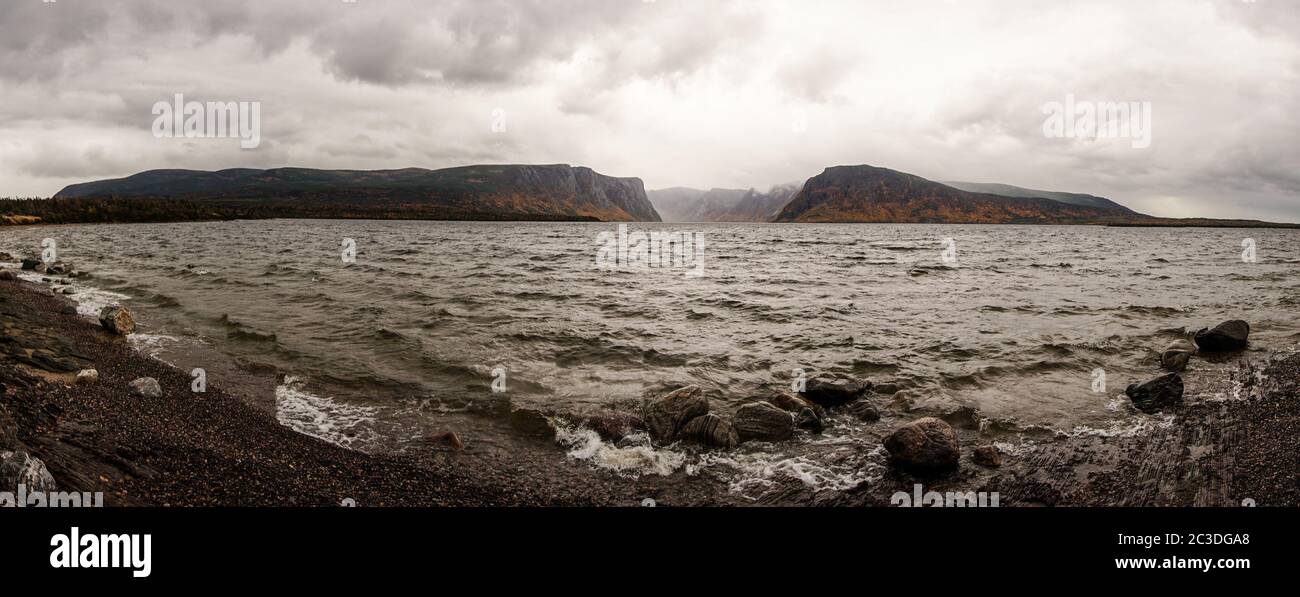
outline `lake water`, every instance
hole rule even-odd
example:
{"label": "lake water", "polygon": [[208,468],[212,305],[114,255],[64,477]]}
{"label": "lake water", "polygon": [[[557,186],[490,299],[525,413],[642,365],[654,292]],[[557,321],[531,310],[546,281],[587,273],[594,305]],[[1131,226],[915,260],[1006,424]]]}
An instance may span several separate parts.
{"label": "lake water", "polygon": [[[900,419],[970,407],[989,423],[984,434],[1012,445],[1030,431],[1115,432],[1143,421],[1122,395],[1125,384],[1158,375],[1157,352],[1185,332],[1237,317],[1251,322],[1254,355],[1300,342],[1300,231],[1274,230],[922,225],[635,224],[631,231],[692,232],[704,241],[698,269],[598,268],[599,234],[618,232],[614,224],[401,222],[276,220],[216,223],[0,228],[0,250],[35,255],[46,237],[56,239],[60,256],[93,276],[76,283],[86,314],[119,299],[138,311],[143,328],[135,342],[159,356],[201,361],[212,354],[280,373],[272,391],[281,422],[332,441],[370,451],[402,451],[453,421],[468,443],[502,444],[511,427],[497,422],[516,410],[563,416],[603,409],[636,409],[644,399],[690,383],[704,387],[718,411],[726,412],[770,389],[788,387],[795,372],[850,374],[894,387],[874,398]],[[736,469],[738,492],[779,473],[802,477],[809,483],[843,484],[862,479],[879,460],[877,431],[839,415],[829,433],[722,455],[691,450],[613,447],[563,423],[555,453],[638,475],[712,466]],[[1229,365],[1196,360],[1188,374],[1189,392],[1196,394],[1199,379]],[[355,263],[343,260],[344,238],[356,241]],[[1255,262],[1242,261],[1243,241],[1254,244]],[[1097,392],[1098,369],[1105,372],[1106,391]]]}

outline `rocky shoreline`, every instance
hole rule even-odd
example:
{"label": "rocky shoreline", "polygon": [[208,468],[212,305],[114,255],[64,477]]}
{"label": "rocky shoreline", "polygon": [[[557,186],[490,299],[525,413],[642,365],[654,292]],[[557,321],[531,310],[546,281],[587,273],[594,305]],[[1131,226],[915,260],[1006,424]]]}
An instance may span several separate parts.
{"label": "rocky shoreline", "polygon": [[[1262,507],[1299,504],[1300,354],[1277,355],[1261,366],[1244,361],[1222,390],[1230,399],[1183,401],[1180,371],[1197,353],[1197,346],[1173,345],[1160,360],[1172,373],[1130,388],[1128,394],[1152,423],[1132,434],[1041,434],[1005,453],[984,436],[980,415],[969,411],[882,418],[882,411],[898,410],[865,380],[816,376],[799,391],[778,392],[743,405],[729,418],[713,412],[699,388],[686,387],[649,401],[640,413],[608,413],[577,422],[614,445],[641,430],[657,445],[692,444],[707,452],[725,453],[746,442],[782,443],[799,434],[817,434],[833,423],[831,415],[848,416],[870,427],[878,445],[890,458],[883,477],[843,490],[815,490],[792,478],[780,478],[756,500],[739,497],[715,476],[650,475],[628,478],[564,458],[541,414],[511,413],[533,448],[493,462],[461,454],[462,438],[450,431],[432,439],[427,454],[367,455],[294,432],[266,412],[215,386],[192,394],[188,374],[133,350],[122,337],[133,325],[127,312],[109,310],[98,324],[80,317],[66,295],[14,277],[11,269],[0,269],[0,461],[0,482],[79,492],[103,492],[108,506],[337,506],[347,502],[363,506],[443,506],[514,505],[633,506],[652,498],[660,505],[768,505],[891,506],[902,492],[995,493],[999,506],[1238,506],[1247,500]],[[1230,322],[1197,336],[1198,345],[1232,349],[1250,330],[1243,322]]]}

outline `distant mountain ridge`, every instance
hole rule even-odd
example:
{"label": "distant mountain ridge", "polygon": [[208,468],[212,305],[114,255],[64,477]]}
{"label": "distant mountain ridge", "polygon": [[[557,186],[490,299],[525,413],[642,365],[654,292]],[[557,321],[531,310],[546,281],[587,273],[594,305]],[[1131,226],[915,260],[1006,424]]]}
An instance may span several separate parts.
{"label": "distant mountain ridge", "polygon": [[1124,222],[1142,216],[1117,204],[1103,205],[1082,205],[1038,197],[1021,197],[971,192],[898,171],[865,165],[832,167],[807,182],[804,187],[774,219],[779,222],[879,222],[902,223],[1010,223],[1067,224]]}
{"label": "distant mountain ridge", "polygon": [[262,200],[282,205],[291,200],[306,210],[327,203],[332,210],[341,204],[359,213],[372,206],[377,213],[408,213],[431,219],[568,219],[614,221],[662,221],[647,197],[642,180],[635,178],[619,178],[602,175],[589,168],[564,165],[482,165],[433,170],[415,168],[373,171],[284,168],[266,170],[232,169],[218,171],[152,170],[124,178],[70,185],[59,192],[55,198],[113,197],[118,198],[141,197],[169,198],[226,203]]}
{"label": "distant mountain ridge", "polygon": [[1134,211],[1109,199],[1087,194],[1045,191],[995,183],[944,182],[942,184],[970,192],[1020,198],[1045,198],[1064,203],[1083,206],[1120,210],[1137,215]]}

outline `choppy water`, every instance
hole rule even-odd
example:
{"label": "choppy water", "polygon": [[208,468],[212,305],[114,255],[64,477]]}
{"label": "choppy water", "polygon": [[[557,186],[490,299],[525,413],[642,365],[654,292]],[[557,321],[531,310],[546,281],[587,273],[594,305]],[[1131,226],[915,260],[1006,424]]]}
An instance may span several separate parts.
{"label": "choppy water", "polygon": [[[1140,421],[1122,397],[1126,383],[1155,375],[1157,351],[1184,332],[1235,317],[1251,321],[1255,351],[1294,346],[1300,339],[1296,310],[1300,300],[1300,231],[1271,230],[994,226],[694,224],[633,225],[634,230],[698,231],[706,240],[701,278],[676,270],[611,271],[596,267],[597,235],[617,228],[607,224],[330,221],[259,221],[255,222],[0,228],[0,251],[37,253],[45,237],[57,239],[61,257],[94,274],[80,286],[84,312],[118,296],[141,312],[147,347],[202,344],[207,350],[272,367],[287,376],[275,391],[282,422],[363,449],[396,449],[431,429],[439,413],[471,411],[501,417],[518,408],[563,415],[603,408],[635,408],[642,398],[688,384],[703,385],[719,410],[728,410],[768,388],[787,386],[793,370],[842,373],[897,385],[899,394],[879,399],[910,403],[916,414],[969,406],[1004,429],[1119,429]],[[826,436],[679,463],[677,452],[619,451],[573,429],[560,434],[574,456],[652,472],[719,463],[755,472],[736,487],[780,473],[832,485],[862,474],[873,456],[848,457],[849,446],[867,445],[871,431],[846,419]],[[344,237],[357,240],[356,263],[345,264],[339,253]],[[505,368],[506,393],[492,393],[493,368]],[[1257,263],[1242,262],[1242,241],[1255,241]],[[1107,393],[1093,392],[1094,370],[1106,371]],[[943,263],[946,238],[955,243],[957,263]],[[1216,366],[1196,360],[1188,381]]]}

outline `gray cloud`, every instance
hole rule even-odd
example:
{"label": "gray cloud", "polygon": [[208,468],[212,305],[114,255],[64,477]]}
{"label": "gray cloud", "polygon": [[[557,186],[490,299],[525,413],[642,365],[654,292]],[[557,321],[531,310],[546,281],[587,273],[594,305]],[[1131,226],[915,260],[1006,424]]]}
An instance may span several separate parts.
{"label": "gray cloud", "polygon": [[[368,168],[437,167],[479,162],[583,163],[612,174],[642,176],[649,186],[760,187],[807,178],[834,164],[872,163],[940,179],[981,180],[1105,195],[1160,215],[1264,217],[1300,221],[1300,22],[1291,2],[1218,0],[1078,1],[987,0],[894,2],[879,0],[656,0],[275,0],[60,0],[56,3],[10,0],[0,10],[0,194],[51,194],[65,184],[159,167],[303,166]],[[1151,148],[1044,137],[1041,105],[1070,95],[1102,101],[1151,101],[1155,120]],[[254,152],[224,139],[153,139],[150,106],[179,92],[193,100],[262,101],[264,143]],[[507,130],[491,128],[496,113],[506,115]]]}

